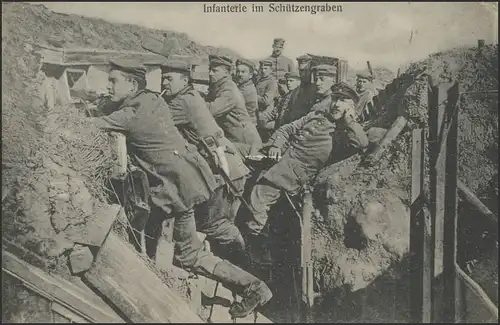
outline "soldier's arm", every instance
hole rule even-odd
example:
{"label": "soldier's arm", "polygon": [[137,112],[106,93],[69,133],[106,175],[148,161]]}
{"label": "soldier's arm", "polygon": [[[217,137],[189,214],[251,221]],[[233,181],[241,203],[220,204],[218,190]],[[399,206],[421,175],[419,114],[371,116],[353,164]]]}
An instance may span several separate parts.
{"label": "soldier's arm", "polygon": [[248,113],[250,117],[254,119],[256,115],[257,107],[258,109],[257,102],[257,93],[254,91],[250,91],[246,90],[245,92],[242,92],[243,97],[244,95],[245,105]]}
{"label": "soldier's arm", "polygon": [[310,118],[309,114],[295,121],[288,124],[282,126],[272,135],[270,140],[271,146],[273,146],[281,149],[289,140],[291,135],[295,133],[304,126],[309,119]]}
{"label": "soldier's arm", "polygon": [[213,117],[217,118],[228,113],[236,107],[235,99],[233,98],[231,90],[227,89],[223,89],[218,97],[213,101],[207,102],[207,106],[209,110]]}
{"label": "soldier's arm", "polygon": [[365,131],[361,125],[355,121],[354,117],[350,115],[346,115],[344,118],[344,122],[346,126],[346,130],[348,141],[348,145],[354,148],[362,150],[362,151],[368,147],[369,141]]}
{"label": "soldier's arm", "polygon": [[268,84],[264,93],[261,97],[260,95],[257,96],[258,100],[258,104],[268,107],[273,105],[274,103],[274,97],[275,99],[277,92],[278,94],[278,89],[277,82],[273,80],[273,81]]}
{"label": "soldier's arm", "polygon": [[91,118],[92,122],[98,127],[104,130],[108,131],[112,131],[124,133],[128,131],[128,124],[131,119],[135,116],[135,109],[131,107],[125,107],[106,116],[98,117]]}
{"label": "soldier's arm", "polygon": [[187,118],[192,125],[198,137],[203,138],[213,152],[219,145],[219,141],[223,138],[224,134],[221,128],[217,124],[214,118],[210,113],[204,101],[200,97],[198,101],[195,97],[185,97],[184,107],[186,108],[186,114]]}

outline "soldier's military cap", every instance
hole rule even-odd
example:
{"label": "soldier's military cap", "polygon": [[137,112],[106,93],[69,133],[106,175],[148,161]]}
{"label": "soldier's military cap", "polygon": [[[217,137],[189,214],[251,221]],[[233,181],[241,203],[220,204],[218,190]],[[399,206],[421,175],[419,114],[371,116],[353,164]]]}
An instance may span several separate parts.
{"label": "soldier's military cap", "polygon": [[306,54],[302,55],[296,58],[296,59],[299,63],[304,62],[311,61],[312,59],[312,57]]}
{"label": "soldier's military cap", "polygon": [[226,66],[230,68],[232,67],[233,62],[229,57],[225,56],[213,55],[209,55],[209,65],[212,66],[222,66],[220,65]]}
{"label": "soldier's military cap", "polygon": [[361,71],[356,74],[357,77],[361,79],[365,79],[371,81],[373,80],[373,76],[367,71]]}
{"label": "soldier's military cap", "polygon": [[286,72],[284,76],[285,79],[300,79],[300,76],[298,72],[293,71],[291,72]]}
{"label": "soldier's military cap", "polygon": [[262,66],[270,66],[272,67],[274,63],[272,60],[268,59],[264,59],[264,60],[259,61],[259,64]]}
{"label": "soldier's military cap", "polygon": [[188,62],[182,60],[176,59],[171,59],[167,60],[161,64],[161,69],[163,73],[172,72],[176,72],[180,73],[189,74],[191,71],[191,64]]}
{"label": "soldier's military cap", "polygon": [[146,67],[140,62],[136,60],[130,59],[114,59],[109,61],[112,70],[119,70],[132,75],[140,79],[146,79]]}
{"label": "soldier's military cap", "polygon": [[248,66],[251,70],[255,69],[255,65],[252,61],[245,59],[238,59],[235,64],[238,65],[244,65]]}
{"label": "soldier's military cap", "polygon": [[283,38],[276,38],[273,40],[273,44],[278,45],[284,45],[285,41]]}
{"label": "soldier's military cap", "polygon": [[315,72],[317,76],[335,76],[336,74],[336,69],[334,66],[322,64],[323,65],[318,65],[313,67],[312,70],[313,71]]}
{"label": "soldier's military cap", "polygon": [[332,86],[332,95],[333,95],[340,98],[345,98],[352,99],[356,104],[359,100],[359,97],[356,92],[355,89],[348,84],[344,82],[339,82]]}

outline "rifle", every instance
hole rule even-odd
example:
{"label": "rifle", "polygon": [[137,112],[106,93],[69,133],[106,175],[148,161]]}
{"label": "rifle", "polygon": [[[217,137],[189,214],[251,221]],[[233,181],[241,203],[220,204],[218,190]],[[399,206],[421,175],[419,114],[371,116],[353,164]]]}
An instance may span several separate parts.
{"label": "rifle", "polygon": [[221,175],[225,182],[229,187],[231,191],[252,214],[252,210],[253,211],[250,206],[236,188],[229,177],[226,173],[221,167],[217,167],[218,165],[215,159],[214,155],[210,149],[206,141],[201,136],[200,138],[200,142],[207,153],[208,158],[214,167],[218,168],[218,171],[220,175]]}

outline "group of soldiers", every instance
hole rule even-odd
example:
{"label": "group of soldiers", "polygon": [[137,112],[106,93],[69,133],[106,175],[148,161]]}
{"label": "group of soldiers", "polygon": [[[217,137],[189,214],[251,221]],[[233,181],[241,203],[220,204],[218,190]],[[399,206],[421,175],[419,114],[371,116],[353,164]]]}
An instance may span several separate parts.
{"label": "group of soldiers", "polygon": [[[225,56],[209,55],[209,87],[207,93],[201,93],[193,87],[190,63],[169,58],[162,65],[162,94],[146,89],[146,68],[141,64],[128,59],[111,61],[108,88],[110,98],[114,108],[103,116],[91,118],[104,130],[120,132],[126,136],[131,161],[147,173],[150,185],[152,211],[145,232],[158,239],[162,236],[162,222],[173,218],[174,264],[188,271],[216,280],[242,298],[231,306],[229,313],[234,318],[243,318],[272,299],[272,293],[266,283],[248,271],[248,243],[265,243],[269,233],[266,226],[270,207],[277,202],[283,192],[293,195],[299,193],[303,185],[309,183],[323,166],[333,159],[338,160],[367,149],[368,139],[357,119],[365,108],[359,106],[359,94],[371,79],[368,75],[358,75],[358,92],[345,83],[336,83],[336,67],[322,64],[311,66],[312,59],[308,54],[297,57],[298,70],[291,60],[283,56],[284,39],[274,39],[272,56],[260,62],[257,79],[252,61],[241,59],[235,62],[236,70],[232,71],[233,61]],[[263,157],[275,163],[269,168],[258,170],[252,168],[252,162]],[[196,231],[204,233],[211,247],[211,251],[206,251]],[[248,219],[240,224],[234,221],[242,210],[248,210]],[[156,253],[154,249],[147,253],[154,258]]]}

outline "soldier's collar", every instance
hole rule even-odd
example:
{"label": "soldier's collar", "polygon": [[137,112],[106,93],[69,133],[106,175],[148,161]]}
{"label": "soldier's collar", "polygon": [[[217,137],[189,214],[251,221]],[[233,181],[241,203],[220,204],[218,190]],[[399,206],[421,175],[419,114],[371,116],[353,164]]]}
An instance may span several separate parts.
{"label": "soldier's collar", "polygon": [[253,82],[252,79],[250,79],[248,80],[243,83],[237,86],[239,86],[239,88],[249,85],[254,83]]}
{"label": "soldier's collar", "polygon": [[143,93],[147,92],[148,90],[144,88],[129,96],[125,98],[122,102],[120,106],[122,107],[129,106],[133,106],[135,103],[135,101],[134,101],[137,97]]}
{"label": "soldier's collar", "polygon": [[260,77],[258,81],[267,80],[273,78],[273,75],[271,74],[269,75],[264,77]]}
{"label": "soldier's collar", "polygon": [[173,95],[163,95],[163,98],[168,102],[172,101],[173,99],[185,94],[191,90],[194,89],[192,85],[190,84],[188,84],[182,89],[180,91]]}

